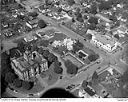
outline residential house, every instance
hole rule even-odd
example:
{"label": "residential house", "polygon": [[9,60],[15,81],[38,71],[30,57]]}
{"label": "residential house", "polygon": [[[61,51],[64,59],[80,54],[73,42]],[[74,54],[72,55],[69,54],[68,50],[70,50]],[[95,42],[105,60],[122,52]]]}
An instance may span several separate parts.
{"label": "residential house", "polygon": [[25,42],[30,42],[34,40],[37,40],[37,37],[32,35],[28,35],[30,36],[27,36],[24,38]]}
{"label": "residential house", "polygon": [[36,28],[38,25],[38,19],[34,19],[30,21],[28,21],[28,23],[31,27],[29,28],[33,27],[31,28]]}
{"label": "residential house", "polygon": [[11,59],[11,63],[12,67],[13,68],[15,72],[21,80],[31,81],[31,79],[36,78],[36,76],[40,74],[42,72],[47,70],[48,69],[48,65],[47,60],[43,58],[43,56],[39,54],[39,53],[35,51],[31,53],[27,51],[23,54],[24,55],[16,59],[15,58]]}

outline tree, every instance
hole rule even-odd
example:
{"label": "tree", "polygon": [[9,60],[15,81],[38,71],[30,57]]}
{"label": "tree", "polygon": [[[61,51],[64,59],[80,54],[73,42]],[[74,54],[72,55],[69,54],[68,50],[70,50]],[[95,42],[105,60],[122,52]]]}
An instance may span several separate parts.
{"label": "tree", "polygon": [[85,89],[87,88],[88,82],[85,80],[83,81],[81,86]]}
{"label": "tree", "polygon": [[86,34],[86,39],[88,40],[92,40],[92,34]]}
{"label": "tree", "polygon": [[96,28],[96,24],[92,23],[88,25],[88,29],[93,30],[97,29]]}
{"label": "tree", "polygon": [[22,87],[22,81],[18,78],[17,78],[13,81],[13,85],[18,88]]}
{"label": "tree", "polygon": [[43,21],[45,20],[39,20],[38,22],[38,26],[41,28],[44,28],[48,25]]}
{"label": "tree", "polygon": [[45,3],[47,6],[52,4],[52,0],[45,0]]}
{"label": "tree", "polygon": [[20,57],[20,53],[18,52],[18,48],[13,48],[9,50],[10,54],[11,59],[12,58],[16,57],[16,58]]}
{"label": "tree", "polygon": [[25,27],[25,32],[30,32],[32,29],[30,27],[26,26]]}
{"label": "tree", "polygon": [[118,34],[115,34],[114,37],[119,40],[120,38]]}
{"label": "tree", "polygon": [[111,21],[116,22],[117,20],[117,19],[116,15],[112,14],[114,15],[110,15],[109,18]]}
{"label": "tree", "polygon": [[38,51],[39,48],[38,47],[36,43],[32,45],[31,51],[33,52],[34,51]]}
{"label": "tree", "polygon": [[5,81],[3,76],[1,76],[1,97],[2,95],[2,94],[6,92],[6,89],[8,85],[9,84]]}
{"label": "tree", "polygon": [[57,60],[57,58],[54,54],[50,53],[48,56],[48,60],[49,62],[53,62]]}
{"label": "tree", "polygon": [[75,1],[73,0],[67,0],[67,3],[71,6],[75,4]]}
{"label": "tree", "polygon": [[43,54],[45,50],[43,48],[39,48],[38,51],[39,54],[43,55]]}
{"label": "tree", "polygon": [[100,11],[105,10],[110,10],[108,9],[112,8],[112,2],[109,1],[109,0],[107,1],[102,1],[99,5],[99,9]]}
{"label": "tree", "polygon": [[75,65],[69,60],[67,60],[66,62],[65,60],[65,65],[67,69],[67,73],[70,74],[75,74],[73,75],[77,74],[78,70],[78,67]]}
{"label": "tree", "polygon": [[76,52],[83,49],[84,45],[78,40],[74,45],[73,43],[73,50]]}
{"label": "tree", "polygon": [[92,54],[88,56],[88,58],[90,61],[91,62],[96,61],[99,57],[99,55],[97,54]]}
{"label": "tree", "polygon": [[82,23],[84,22],[84,19],[81,17],[77,17],[76,20]]}
{"label": "tree", "polygon": [[11,64],[10,60],[10,56],[5,52],[4,51],[1,55],[1,74],[3,77],[4,79],[6,74],[7,73],[12,71],[11,66],[10,62]]}
{"label": "tree", "polygon": [[25,16],[23,15],[17,15],[17,18],[20,20],[24,20],[25,18]]}
{"label": "tree", "polygon": [[128,74],[128,68],[120,78],[119,81],[120,88],[119,88],[122,96],[120,97],[124,98],[127,98],[128,96],[128,76],[127,78]]}
{"label": "tree", "polygon": [[47,50],[46,49],[43,53],[43,57],[47,59],[49,54],[51,53]]}
{"label": "tree", "polygon": [[95,70],[92,76],[92,80],[98,79],[98,75],[96,71]]}
{"label": "tree", "polygon": [[49,40],[42,40],[39,42],[39,46],[47,47],[49,44]]}
{"label": "tree", "polygon": [[63,73],[63,69],[64,68],[60,67],[61,66],[61,62],[57,61],[55,61],[54,64],[54,72],[58,74],[62,74]]}
{"label": "tree", "polygon": [[62,74],[63,72],[63,68],[56,64],[54,64],[54,72],[58,74]]}
{"label": "tree", "polygon": [[89,16],[85,15],[82,17],[86,20],[89,18],[87,17]]}
{"label": "tree", "polygon": [[90,17],[88,21],[90,24],[96,24],[97,26],[98,22],[98,18],[94,17]]}
{"label": "tree", "polygon": [[14,75],[12,72],[9,72],[5,74],[5,81],[8,83],[13,83],[14,79],[16,79],[15,73]]}
{"label": "tree", "polygon": [[28,16],[37,17],[38,15],[38,13],[36,12],[30,12],[29,11]]}
{"label": "tree", "polygon": [[30,83],[26,81],[23,81],[22,83],[22,87],[27,90],[30,90],[32,87]]}
{"label": "tree", "polygon": [[97,13],[97,4],[95,3],[94,2],[91,6],[90,11],[90,13],[95,14]]}

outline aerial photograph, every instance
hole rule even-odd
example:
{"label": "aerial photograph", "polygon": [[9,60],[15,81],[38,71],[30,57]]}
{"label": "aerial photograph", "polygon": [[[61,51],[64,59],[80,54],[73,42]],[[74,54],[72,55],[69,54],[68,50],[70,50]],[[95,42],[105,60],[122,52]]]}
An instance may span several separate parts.
{"label": "aerial photograph", "polygon": [[0,45],[1,49],[1,90],[1,98],[109,98],[128,98],[128,0],[0,0],[1,9],[0,12],[0,22],[1,27],[0,36],[1,41]]}

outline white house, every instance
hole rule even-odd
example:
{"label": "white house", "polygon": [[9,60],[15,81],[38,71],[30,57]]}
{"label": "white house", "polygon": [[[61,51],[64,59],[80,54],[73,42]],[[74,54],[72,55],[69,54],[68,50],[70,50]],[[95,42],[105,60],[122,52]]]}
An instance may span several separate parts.
{"label": "white house", "polygon": [[102,48],[107,51],[110,52],[114,51],[117,47],[118,46],[120,46],[120,43],[116,42],[114,39],[110,38],[110,39],[103,35],[95,34],[97,35],[93,35],[91,42],[92,43],[96,45],[98,47]]}

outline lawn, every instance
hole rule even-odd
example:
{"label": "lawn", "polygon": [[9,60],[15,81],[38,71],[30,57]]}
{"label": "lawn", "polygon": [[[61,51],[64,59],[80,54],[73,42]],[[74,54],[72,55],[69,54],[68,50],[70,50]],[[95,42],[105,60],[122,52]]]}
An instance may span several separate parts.
{"label": "lawn", "polygon": [[43,77],[45,81],[48,85],[49,86],[55,84],[57,82],[60,75],[57,74],[53,71],[54,65],[51,65],[49,69],[49,71],[48,69],[45,73],[44,71],[44,74],[41,75],[42,79]]}
{"label": "lawn", "polygon": [[82,50],[89,55],[94,54],[96,53],[92,50],[86,47],[85,46]]}
{"label": "lawn", "polygon": [[54,37],[49,40],[52,41],[56,41],[54,40],[60,41],[64,40],[67,36],[62,33],[55,33]]}
{"label": "lawn", "polygon": [[83,64],[73,56],[69,54],[67,54],[64,59],[67,60],[69,60],[79,68],[83,66]]}
{"label": "lawn", "polygon": [[32,89],[28,90],[26,90],[21,87],[22,88],[17,88],[13,86],[12,87],[17,90],[18,90],[19,93],[28,94],[33,93],[37,93],[43,90],[44,90],[45,87],[42,87],[38,81],[37,82],[35,86],[34,84],[34,87]]}

